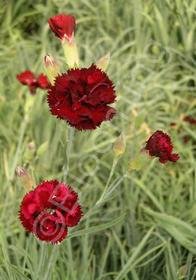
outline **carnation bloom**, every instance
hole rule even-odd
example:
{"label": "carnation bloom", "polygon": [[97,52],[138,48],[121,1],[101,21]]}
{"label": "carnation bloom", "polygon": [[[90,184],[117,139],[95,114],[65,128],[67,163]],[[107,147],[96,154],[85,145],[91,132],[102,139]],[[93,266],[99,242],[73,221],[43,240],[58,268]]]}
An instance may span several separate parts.
{"label": "carnation bloom", "polygon": [[98,69],[93,63],[90,68],[74,69],[68,70],[68,72],[56,77],[54,86],[51,86],[48,92],[48,101],[51,113],[59,118],[67,121],[72,126],[80,130],[94,129],[99,126],[104,121],[112,119],[117,112],[114,108],[109,107],[108,104],[115,102],[115,90],[112,81],[108,78],[107,74]]}
{"label": "carnation bloom", "polygon": [[61,39],[62,45],[67,63],[70,68],[79,67],[79,61],[78,52],[75,40],[75,20],[74,16],[70,15],[65,15],[61,14],[49,19],[48,22],[52,31],[54,32],[55,36]]}
{"label": "carnation bloom", "polygon": [[52,18],[49,18],[48,22],[52,31],[54,32],[55,36],[61,39],[62,40],[65,36],[68,40],[71,39],[72,35],[75,31],[75,20],[74,16],[70,15],[65,15],[61,14]]}
{"label": "carnation bloom", "polygon": [[46,76],[41,73],[37,78],[35,77],[34,73],[28,70],[15,77],[20,81],[18,82],[22,83],[24,85],[28,85],[30,90],[30,93],[33,95],[35,95],[36,91],[36,88],[40,88],[45,90],[46,88],[47,90],[50,85],[50,83],[48,81]]}
{"label": "carnation bloom", "polygon": [[62,41],[65,37],[69,40],[71,40],[72,36],[72,35],[75,31],[75,20],[74,16],[70,15],[66,15],[60,14],[61,15],[53,16],[55,17],[49,19],[48,22],[52,31],[54,32],[55,36],[61,39]]}
{"label": "carnation bloom", "polygon": [[158,130],[152,135],[146,143],[146,145],[144,149],[149,151],[150,156],[154,156],[159,157],[159,161],[162,163],[166,163],[168,160],[174,162],[175,162],[179,159],[179,155],[177,154],[172,154],[173,146],[171,143],[171,139],[170,136],[163,132]]}
{"label": "carnation bloom", "polygon": [[22,201],[20,211],[19,213],[21,222],[27,231],[32,232],[37,236],[40,240],[53,243],[61,242],[65,238],[67,234],[67,228],[77,225],[81,218],[82,214],[81,207],[78,202],[78,196],[76,192],[69,186],[65,184],[59,183],[56,179],[55,181],[44,181],[40,184],[32,191],[26,194]]}

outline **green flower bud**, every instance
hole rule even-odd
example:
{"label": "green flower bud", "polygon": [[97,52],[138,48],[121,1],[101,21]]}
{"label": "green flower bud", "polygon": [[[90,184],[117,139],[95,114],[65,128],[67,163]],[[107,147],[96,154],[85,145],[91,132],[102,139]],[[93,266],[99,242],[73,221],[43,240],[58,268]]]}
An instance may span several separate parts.
{"label": "green flower bud", "polygon": [[114,155],[115,159],[118,160],[123,154],[125,150],[126,146],[125,138],[124,136],[124,132],[121,133],[121,134],[116,140],[113,147]]}
{"label": "green flower bud", "polygon": [[34,188],[36,187],[36,185],[34,181],[28,171],[21,167],[17,167],[16,170],[17,175],[19,178],[21,185],[28,191],[29,191]]}
{"label": "green flower bud", "polygon": [[150,159],[149,152],[143,149],[131,160],[131,161],[129,165],[129,170],[132,171],[130,170],[135,170],[139,171],[140,170],[148,164]]}
{"label": "green flower bud", "polygon": [[108,54],[102,57],[97,61],[96,66],[103,71],[107,71],[106,70],[109,64],[110,57],[110,53],[108,53]]}
{"label": "green flower bud", "polygon": [[58,65],[54,58],[49,54],[44,57],[44,63],[45,69],[47,76],[50,81],[53,86],[54,84],[55,78],[59,75],[61,75],[61,73]]}
{"label": "green flower bud", "polygon": [[48,141],[47,141],[43,143],[42,143],[39,147],[37,151],[37,155],[43,155],[47,149],[48,145]]}
{"label": "green flower bud", "polygon": [[30,161],[34,158],[36,147],[34,141],[33,141],[29,143],[28,143],[24,154],[25,160]]}
{"label": "green flower bud", "polygon": [[33,107],[35,99],[34,95],[30,94],[29,93],[26,97],[25,106],[25,113],[28,114],[30,113]]}

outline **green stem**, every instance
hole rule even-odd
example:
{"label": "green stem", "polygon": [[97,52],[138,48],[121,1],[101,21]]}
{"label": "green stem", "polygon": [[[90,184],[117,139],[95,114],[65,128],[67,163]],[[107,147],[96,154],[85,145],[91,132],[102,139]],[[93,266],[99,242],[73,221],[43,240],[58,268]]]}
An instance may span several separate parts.
{"label": "green stem", "polygon": [[105,187],[103,192],[99,200],[97,201],[96,205],[102,202],[103,199],[107,191],[109,184],[114,173],[115,168],[117,163],[117,162],[114,158],[113,164],[111,169],[110,174]]}
{"label": "green stem", "polygon": [[73,280],[77,279],[75,278],[74,267],[73,259],[72,250],[71,240],[69,239],[68,238],[67,243],[68,250],[67,252],[69,261],[70,275],[71,273],[70,277],[71,276],[70,278]]}
{"label": "green stem", "polygon": [[24,119],[21,132],[20,135],[17,147],[14,159],[10,174],[10,178],[8,184],[6,196],[4,202],[5,207],[3,209],[1,217],[3,220],[3,218],[5,214],[6,207],[8,200],[10,192],[11,191],[9,191],[14,178],[14,176],[17,164],[20,151],[22,143],[24,136],[25,131],[28,119],[28,114],[26,114],[24,118]]}
{"label": "green stem", "polygon": [[51,266],[54,261],[55,254],[57,249],[57,245],[53,245],[53,247],[50,258],[48,262],[47,270],[44,277],[43,276],[43,280],[47,280],[48,279],[48,275],[51,268]]}
{"label": "green stem", "polygon": [[[68,136],[66,152],[66,160],[65,164],[63,168],[64,176],[63,182],[66,183],[67,175],[69,171],[69,164],[70,152],[73,138],[74,134],[74,128],[70,127],[68,127]],[[55,256],[57,246],[55,245],[54,245],[48,264],[47,270],[43,279],[43,280],[47,280],[48,279],[48,275],[51,268],[51,266]],[[70,249],[71,251],[71,243],[69,243],[68,246],[70,258],[72,259],[72,255]],[[72,274],[72,279],[74,279],[73,276]]]}
{"label": "green stem", "polygon": [[66,161],[63,169],[64,173],[64,177],[63,182],[66,183],[67,175],[69,171],[69,164],[70,152],[73,138],[75,129],[72,127],[68,127],[68,138],[67,142],[66,157]]}
{"label": "green stem", "polygon": [[10,180],[12,181],[14,177],[15,172],[17,163],[18,162],[18,158],[21,146],[23,140],[24,134],[26,127],[28,119],[28,115],[26,114],[24,118],[23,124],[19,140],[15,156],[13,164],[11,171]]}
{"label": "green stem", "polygon": [[[66,183],[67,175],[69,171],[69,163],[71,147],[73,139],[75,128],[71,127],[68,127],[68,136],[66,152],[66,161],[64,167],[64,178],[63,182]],[[74,270],[73,261],[72,251],[71,240],[67,240],[68,252],[69,264],[71,276],[71,280],[72,279],[74,280],[75,278]]]}

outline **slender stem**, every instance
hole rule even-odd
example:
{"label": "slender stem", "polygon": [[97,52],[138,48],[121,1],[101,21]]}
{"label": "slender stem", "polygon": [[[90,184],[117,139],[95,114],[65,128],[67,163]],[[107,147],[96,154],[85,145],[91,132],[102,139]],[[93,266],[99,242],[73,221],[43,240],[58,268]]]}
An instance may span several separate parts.
{"label": "slender stem", "polygon": [[66,155],[66,160],[65,164],[63,168],[64,173],[64,177],[63,182],[66,183],[67,173],[68,175],[69,169],[69,164],[70,152],[73,138],[75,129],[72,127],[68,127],[68,138],[67,142]]}
{"label": "slender stem", "polygon": [[55,255],[57,247],[57,245],[53,245],[53,247],[50,258],[48,262],[47,270],[44,277],[43,276],[43,280],[47,280],[48,279],[48,275],[52,264],[54,260]]}
{"label": "slender stem", "polygon": [[[127,171],[115,184],[113,187],[109,188],[108,189],[106,194],[105,192],[104,198],[104,200],[107,199],[107,198],[119,185],[124,179],[126,176],[127,178]],[[103,199],[98,201],[97,202],[97,203],[87,211],[85,215],[83,215],[80,221],[83,221],[84,220],[92,214],[94,210],[95,211],[99,206],[99,205],[103,200]]]}
{"label": "slender stem", "polygon": [[106,185],[102,194],[100,198],[96,203],[96,205],[100,203],[101,203],[101,202],[103,199],[107,191],[109,184],[114,173],[114,172],[117,162],[118,161],[114,160],[113,163],[110,173],[110,174],[107,181]]}
{"label": "slender stem", "polygon": [[[68,136],[66,152],[66,160],[63,170],[64,168],[64,178],[63,182],[66,183],[67,175],[69,171],[69,163],[71,147],[73,139],[75,128],[71,127],[68,127]],[[74,271],[73,260],[72,251],[71,240],[67,240],[68,251],[68,255],[70,266],[71,275],[71,279],[75,279]]]}
{"label": "slender stem", "polygon": [[74,269],[73,257],[72,253],[72,249],[71,240],[69,239],[67,240],[67,244],[68,252],[67,250],[69,262],[70,272],[71,276],[70,274],[72,280],[73,280],[77,279],[75,278]]}
{"label": "slender stem", "polygon": [[[20,135],[17,147],[14,159],[10,174],[10,178],[8,184],[6,196],[4,201],[4,205],[6,206],[9,197],[11,184],[13,181],[16,168],[20,151],[22,143],[24,136],[25,131],[28,119],[28,115],[26,114],[24,118],[24,119],[21,132]],[[5,213],[6,207],[5,208],[4,206],[2,213],[1,218],[3,218]]]}
{"label": "slender stem", "polygon": [[[66,152],[66,161],[63,168],[64,173],[64,177],[63,182],[66,183],[67,175],[69,171],[69,162],[71,147],[74,134],[74,128],[70,127],[68,127],[68,136]],[[54,244],[52,251],[48,264],[47,270],[43,279],[43,280],[47,280],[48,278],[48,274],[51,268],[52,263],[55,256],[55,254],[57,246],[55,245]],[[69,243],[68,246],[70,252],[70,256],[72,259],[71,248],[71,243]]]}
{"label": "slender stem", "polygon": [[28,115],[26,114],[24,118],[23,124],[19,140],[15,156],[13,164],[11,171],[10,180],[12,181],[14,177],[15,172],[17,163],[18,162],[18,158],[21,146],[23,140],[24,134],[26,127],[28,119]]}

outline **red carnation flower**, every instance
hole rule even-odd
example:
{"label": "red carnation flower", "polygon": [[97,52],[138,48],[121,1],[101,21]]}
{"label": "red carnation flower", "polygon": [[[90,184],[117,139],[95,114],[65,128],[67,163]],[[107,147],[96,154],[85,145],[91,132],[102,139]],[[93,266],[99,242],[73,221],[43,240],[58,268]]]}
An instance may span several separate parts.
{"label": "red carnation flower", "polygon": [[28,85],[30,90],[30,93],[33,95],[35,95],[36,91],[36,88],[39,88],[44,89],[44,90],[49,88],[50,84],[48,81],[46,76],[42,74],[41,74],[36,78],[33,72],[27,70],[19,75],[16,76],[17,79],[24,85]]}
{"label": "red carnation flower", "polygon": [[184,142],[186,143],[190,140],[189,137],[185,136],[184,137]]}
{"label": "red carnation flower", "polygon": [[20,219],[23,225],[27,231],[32,232],[37,236],[40,240],[53,243],[61,242],[65,238],[67,234],[67,227],[71,227],[77,225],[81,218],[82,214],[81,207],[78,202],[78,195],[71,187],[59,182],[57,180],[53,181],[44,181],[40,184],[32,191],[26,194],[22,202],[19,214],[20,214]]}
{"label": "red carnation flower", "polygon": [[54,32],[56,37],[60,38],[62,40],[65,36],[70,42],[72,38],[72,33],[74,33],[75,29],[75,20],[74,16],[70,15],[65,15],[61,14],[59,15],[49,19],[48,22],[52,31]]}
{"label": "red carnation flower", "polygon": [[106,73],[97,68],[93,63],[90,68],[74,69],[68,70],[68,72],[56,77],[55,85],[50,87],[48,97],[48,101],[51,113],[59,118],[67,121],[71,126],[75,127],[79,130],[95,129],[97,127],[104,121],[112,119],[117,112],[114,108],[109,107],[108,104],[115,102],[115,92],[113,84],[109,79]]}
{"label": "red carnation flower", "polygon": [[192,118],[188,116],[187,115],[184,119],[185,122],[188,122],[192,124],[196,124],[196,119]]}
{"label": "red carnation flower", "polygon": [[174,162],[175,162],[179,159],[179,155],[177,154],[172,154],[173,146],[171,143],[171,139],[170,136],[163,132],[158,130],[152,135],[146,143],[145,149],[149,151],[150,156],[154,156],[159,157],[159,161],[162,163],[166,163],[168,160]]}

